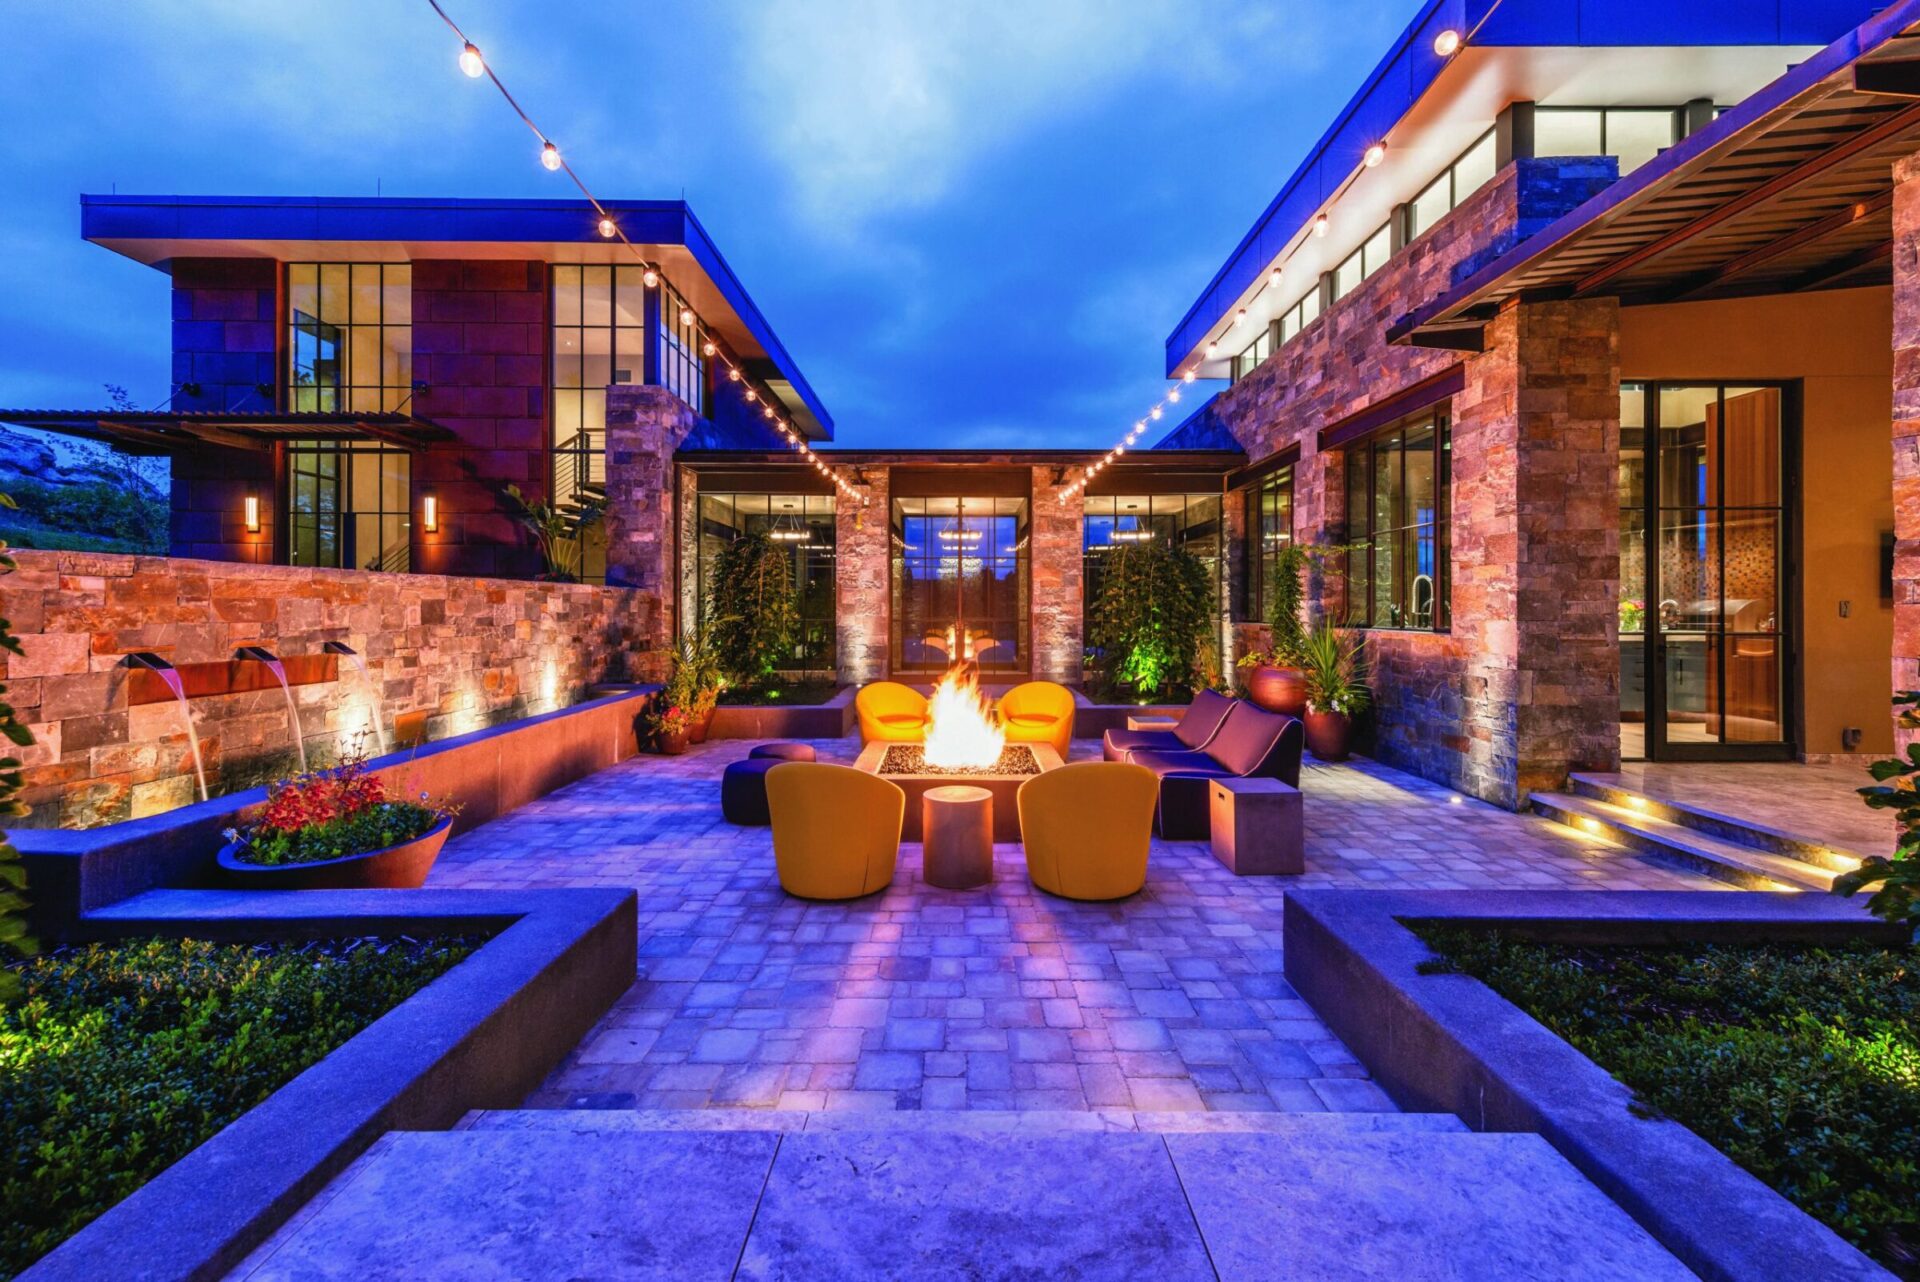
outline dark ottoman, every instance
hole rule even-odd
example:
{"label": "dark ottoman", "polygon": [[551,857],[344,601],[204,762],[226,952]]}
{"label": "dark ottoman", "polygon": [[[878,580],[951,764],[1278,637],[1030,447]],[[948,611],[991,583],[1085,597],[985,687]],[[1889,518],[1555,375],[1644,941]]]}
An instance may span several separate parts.
{"label": "dark ottoman", "polygon": [[749,753],[749,759],[767,759],[812,762],[816,760],[815,749],[809,744],[793,742],[774,742],[755,746]]}
{"label": "dark ottoman", "polygon": [[782,759],[770,757],[754,757],[730,763],[724,769],[721,792],[721,803],[725,819],[733,824],[747,826],[767,826],[771,823],[765,784],[765,775],[769,770],[784,763]]}

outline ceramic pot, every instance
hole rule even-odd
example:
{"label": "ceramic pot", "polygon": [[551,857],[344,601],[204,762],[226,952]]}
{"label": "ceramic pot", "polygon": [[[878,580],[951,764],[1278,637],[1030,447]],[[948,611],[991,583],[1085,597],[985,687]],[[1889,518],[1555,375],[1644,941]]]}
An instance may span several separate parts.
{"label": "ceramic pot", "polygon": [[414,840],[387,848],[329,860],[276,865],[250,863],[238,858],[239,842],[221,848],[216,860],[228,885],[252,889],[378,889],[417,888],[422,885],[449,835],[453,820],[447,816]]}
{"label": "ceramic pot", "polygon": [[675,756],[684,754],[689,745],[690,737],[689,729],[676,732],[659,731],[655,737],[655,749],[661,755]]}
{"label": "ceramic pot", "polygon": [[1264,710],[1300,718],[1305,711],[1306,702],[1304,674],[1298,670],[1263,664],[1252,669],[1246,681],[1247,695],[1253,703]]}
{"label": "ceramic pot", "polygon": [[708,707],[706,711],[691,723],[689,733],[689,743],[700,744],[706,741],[717,712],[717,704]]}
{"label": "ceramic pot", "polygon": [[1327,762],[1339,762],[1347,760],[1350,754],[1352,722],[1347,714],[1307,710],[1303,719],[1306,748],[1318,759]]}

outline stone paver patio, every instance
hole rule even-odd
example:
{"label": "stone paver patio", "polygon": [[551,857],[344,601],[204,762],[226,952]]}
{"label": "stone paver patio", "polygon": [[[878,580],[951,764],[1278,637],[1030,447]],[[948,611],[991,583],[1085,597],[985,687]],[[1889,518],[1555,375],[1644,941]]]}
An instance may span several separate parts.
{"label": "stone paver patio", "polygon": [[[845,904],[813,904],[785,896],[774,877],[770,831],[729,826],[719,815],[717,776],[751,745],[736,741],[709,743],[680,758],[639,757],[454,839],[428,883],[433,887],[626,886],[639,893],[639,974],[633,987],[532,1099],[530,1107],[872,1109],[1386,1110],[1393,1106],[1281,976],[1281,913],[1287,887],[1698,889],[1716,885],[1539,819],[1507,813],[1374,763],[1306,768],[1307,874],[1297,878],[1234,878],[1201,843],[1154,842],[1146,891],[1116,905],[1054,900],[1029,886],[1018,845],[997,847],[994,883],[969,892],[940,891],[921,880],[919,846],[903,845],[896,882],[883,894]],[[858,741],[818,741],[821,758],[851,761]],[[1097,744],[1076,743],[1075,757],[1098,753]]]}

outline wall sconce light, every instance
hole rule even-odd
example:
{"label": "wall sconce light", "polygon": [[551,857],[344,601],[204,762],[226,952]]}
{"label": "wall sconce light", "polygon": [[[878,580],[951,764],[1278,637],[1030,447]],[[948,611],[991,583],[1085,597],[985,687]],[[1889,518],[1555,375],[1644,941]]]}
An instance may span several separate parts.
{"label": "wall sconce light", "polygon": [[428,533],[438,533],[438,511],[437,496],[429,492],[423,499],[423,530]]}
{"label": "wall sconce light", "polygon": [[261,529],[260,508],[259,497],[255,494],[249,493],[244,496],[243,504],[245,529],[249,533],[259,533]]}

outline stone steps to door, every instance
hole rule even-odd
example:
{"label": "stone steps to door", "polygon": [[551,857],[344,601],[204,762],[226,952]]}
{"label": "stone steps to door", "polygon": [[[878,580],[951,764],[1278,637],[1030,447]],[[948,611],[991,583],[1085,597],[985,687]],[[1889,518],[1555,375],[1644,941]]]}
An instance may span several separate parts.
{"label": "stone steps to door", "polygon": [[1655,858],[1697,871],[1743,889],[1764,890],[1788,889],[1829,892],[1837,871],[1761,847],[1720,837],[1696,827],[1675,822],[1640,807],[1573,794],[1535,792],[1528,798],[1534,812],[1587,834],[1597,836]]}
{"label": "stone steps to door", "polygon": [[1520,1277],[1568,1282],[1674,1282],[1694,1276],[1536,1134],[1478,1134],[1430,1120],[1390,1124],[1393,1114],[1240,1115],[1251,1129],[1224,1129],[1195,1115],[1159,1115],[1187,1129],[1136,1129],[1088,1130],[1052,1115],[1043,1130],[1001,1122],[935,1125],[924,1112],[837,1130],[810,1113],[699,1121],[680,1115],[607,1112],[584,1131],[579,1113],[474,1114],[465,1130],[387,1134],[229,1278],[259,1282],[401,1279],[703,1279],[1034,1278],[1194,1280],[1281,1278],[1311,1282],[1389,1277],[1401,1282]]}
{"label": "stone steps to door", "polygon": [[1849,871],[1860,863],[1860,855],[1812,837],[1797,834],[1751,819],[1728,814],[1693,802],[1685,802],[1636,790],[1607,775],[1575,772],[1569,776],[1571,793],[1625,808],[1736,844],[1780,855],[1839,872]]}

